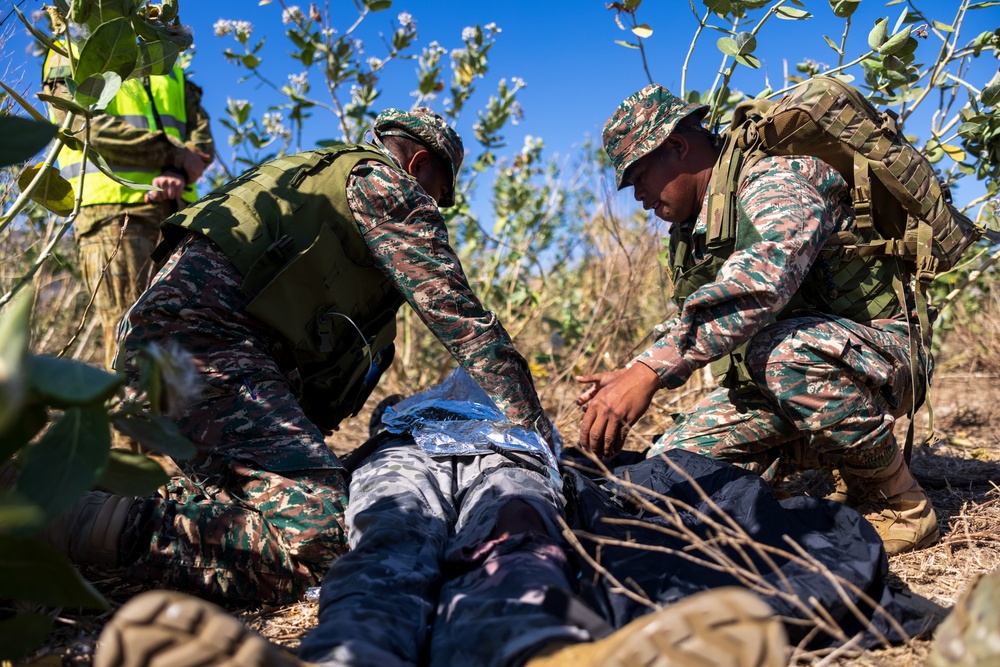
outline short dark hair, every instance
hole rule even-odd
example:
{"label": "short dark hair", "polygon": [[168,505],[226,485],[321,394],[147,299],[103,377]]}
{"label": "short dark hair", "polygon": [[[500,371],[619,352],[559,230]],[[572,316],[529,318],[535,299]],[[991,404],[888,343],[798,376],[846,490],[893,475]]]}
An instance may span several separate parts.
{"label": "short dark hair", "polygon": [[443,160],[435,151],[419,140],[409,135],[393,134],[381,137],[382,142],[388,148],[404,167],[409,164],[415,154],[421,150],[427,151],[430,155],[436,168],[450,175],[450,170]]}

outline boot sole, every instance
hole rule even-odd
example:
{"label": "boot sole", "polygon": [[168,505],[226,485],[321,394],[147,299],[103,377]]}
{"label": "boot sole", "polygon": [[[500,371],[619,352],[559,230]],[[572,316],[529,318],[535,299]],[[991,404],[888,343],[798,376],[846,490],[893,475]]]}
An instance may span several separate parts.
{"label": "boot sole", "polygon": [[651,615],[647,623],[639,625],[602,664],[611,667],[785,667],[787,663],[788,644],[784,627],[771,608],[756,596],[741,588],[723,588],[703,592],[669,606]]}
{"label": "boot sole", "polygon": [[101,633],[94,663],[95,667],[304,667],[308,664],[300,661],[247,630],[241,623],[219,607],[194,597],[163,591],[151,591],[139,595],[120,609]]}

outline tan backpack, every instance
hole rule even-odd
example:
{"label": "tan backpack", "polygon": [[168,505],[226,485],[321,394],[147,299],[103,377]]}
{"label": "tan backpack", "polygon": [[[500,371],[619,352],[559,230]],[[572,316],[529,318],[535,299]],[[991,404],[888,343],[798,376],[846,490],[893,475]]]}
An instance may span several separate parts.
{"label": "tan backpack", "polygon": [[[882,239],[863,243],[849,233],[836,235],[826,243],[846,258],[888,256],[898,257],[917,280],[916,308],[924,345],[929,344],[931,326],[925,291],[935,276],[956,266],[966,249],[985,235],[995,242],[994,234],[978,226],[953,206],[949,190],[940,182],[931,163],[907,141],[900,131],[897,114],[891,110],[880,113],[857,89],[834,77],[809,78],[778,101],[757,99],[736,106],[719,163],[727,168],[715,170],[708,201],[708,242],[725,242],[736,237],[736,214],[735,197],[741,172],[760,158],[772,155],[806,155],[816,157],[835,167],[849,184],[859,232],[874,229]],[[906,310],[901,280],[895,289]],[[911,337],[911,352],[915,360],[918,341]]]}

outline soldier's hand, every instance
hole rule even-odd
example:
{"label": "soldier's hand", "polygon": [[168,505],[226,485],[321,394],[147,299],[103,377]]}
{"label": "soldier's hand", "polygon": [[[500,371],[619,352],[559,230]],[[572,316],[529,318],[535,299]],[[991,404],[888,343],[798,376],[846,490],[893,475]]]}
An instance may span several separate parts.
{"label": "soldier's hand", "polygon": [[199,151],[186,148],[183,163],[183,168],[187,176],[187,183],[195,183],[202,175],[206,167],[211,161],[211,156],[205,153]]}
{"label": "soldier's hand", "polygon": [[159,188],[159,191],[148,191],[145,195],[145,199],[147,203],[155,203],[181,199],[186,183],[183,177],[170,173],[163,173],[153,179],[152,185]]}
{"label": "soldier's hand", "polygon": [[579,446],[592,452],[599,457],[610,458],[622,449],[630,428],[647,410],[655,393],[660,387],[659,376],[645,364],[635,363],[629,369],[608,374],[580,377],[579,381],[596,383],[581,398],[586,396],[583,419],[581,423]]}
{"label": "soldier's hand", "polygon": [[575,381],[590,385],[576,400],[576,404],[580,406],[585,406],[597,393],[601,389],[606,386],[619,375],[625,372],[625,368],[613,371],[574,377]]}

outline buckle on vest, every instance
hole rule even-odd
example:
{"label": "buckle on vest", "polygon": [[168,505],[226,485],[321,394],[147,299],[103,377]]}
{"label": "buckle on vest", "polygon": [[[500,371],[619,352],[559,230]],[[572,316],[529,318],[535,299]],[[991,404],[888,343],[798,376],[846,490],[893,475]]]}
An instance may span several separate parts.
{"label": "buckle on vest", "polygon": [[278,261],[284,260],[288,255],[294,246],[294,239],[287,235],[283,235],[278,239],[266,248],[265,253],[271,260]]}
{"label": "buckle on vest", "polygon": [[881,128],[884,135],[891,139],[895,138],[899,134],[898,115],[894,110],[889,109],[881,114],[882,122]]}

